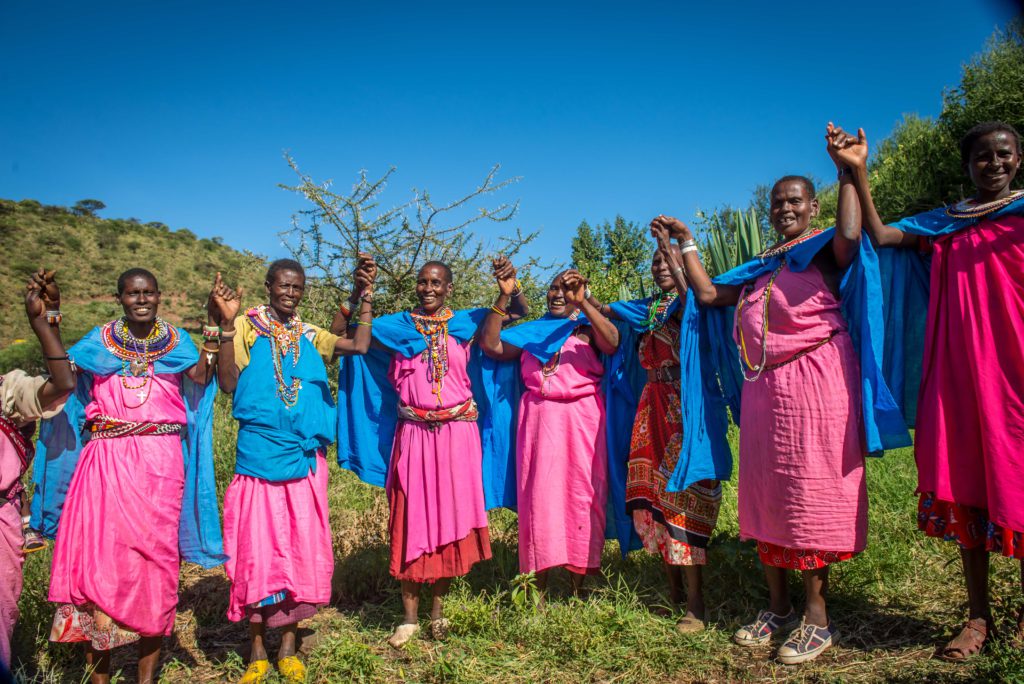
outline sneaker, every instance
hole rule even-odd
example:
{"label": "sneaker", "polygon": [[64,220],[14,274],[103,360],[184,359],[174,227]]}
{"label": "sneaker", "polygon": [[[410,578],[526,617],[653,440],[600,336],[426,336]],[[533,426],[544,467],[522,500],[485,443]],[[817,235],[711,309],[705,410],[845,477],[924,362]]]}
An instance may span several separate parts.
{"label": "sneaker", "polygon": [[833,629],[831,622],[825,627],[807,624],[801,620],[800,626],[791,632],[784,644],[778,649],[777,658],[782,664],[789,665],[803,663],[814,659],[833,644],[833,641],[838,639],[838,632]]}
{"label": "sneaker", "polygon": [[780,616],[768,610],[761,610],[754,622],[743,626],[734,633],[733,640],[736,644],[749,647],[768,643],[776,632],[792,627],[798,620],[795,610],[791,609],[787,615]]}

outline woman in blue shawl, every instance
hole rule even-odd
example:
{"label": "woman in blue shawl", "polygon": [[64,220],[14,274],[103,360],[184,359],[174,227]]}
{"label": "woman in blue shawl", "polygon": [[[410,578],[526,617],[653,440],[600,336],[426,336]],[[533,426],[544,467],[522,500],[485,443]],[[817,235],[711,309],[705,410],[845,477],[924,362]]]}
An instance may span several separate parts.
{"label": "woman in blue shawl", "polygon": [[[793,664],[813,659],[832,644],[836,634],[826,612],[825,600],[830,564],[850,558],[866,546],[867,496],[864,467],[865,445],[860,396],[860,373],[857,353],[840,308],[839,287],[842,274],[858,255],[860,236],[860,211],[848,173],[837,164],[840,170],[839,201],[836,232],[804,270],[797,272],[782,258],[775,269],[743,284],[723,284],[708,277],[689,229],[679,220],[661,216],[652,221],[652,231],[668,231],[681,242],[686,274],[698,302],[705,307],[736,306],[735,331],[744,378],[740,416],[740,471],[738,488],[740,537],[756,541],[770,592],[770,607],[736,632],[733,640],[745,647],[768,642],[775,633],[798,619],[788,594],[787,569],[799,570],[803,576],[806,600],[803,618],[776,654],[782,663]],[[770,222],[782,239],[760,257],[764,259],[783,254],[823,233],[810,224],[819,211],[813,184],[803,176],[785,176],[775,183],[770,194]]]}

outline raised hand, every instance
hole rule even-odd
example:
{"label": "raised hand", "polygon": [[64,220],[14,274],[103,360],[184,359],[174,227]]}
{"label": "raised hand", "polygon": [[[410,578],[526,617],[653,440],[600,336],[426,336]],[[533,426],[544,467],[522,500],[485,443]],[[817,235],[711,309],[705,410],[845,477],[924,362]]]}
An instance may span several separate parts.
{"label": "raised hand", "polygon": [[663,215],[660,215],[651,221],[652,235],[656,240],[658,235],[655,235],[654,228],[656,225],[662,227],[668,231],[669,237],[681,242],[688,240],[693,239],[693,234],[686,224],[677,218]]}
{"label": "raised hand", "polygon": [[562,283],[566,300],[577,308],[581,308],[584,301],[588,281],[579,274],[576,270],[572,269],[562,274]]}
{"label": "raised hand", "polygon": [[48,271],[41,267],[33,273],[27,285],[25,301],[26,312],[31,321],[39,319],[46,321],[46,311],[60,311],[60,291],[54,279],[56,271],[52,270]]}
{"label": "raised hand", "polygon": [[826,128],[825,138],[827,145],[827,150],[830,156],[839,168],[845,167],[856,168],[866,168],[869,151],[868,145],[863,128],[859,129],[856,137],[829,122]]}
{"label": "raised hand", "polygon": [[354,287],[353,292],[359,295],[371,293],[377,275],[378,269],[375,260],[369,253],[358,253],[357,265],[353,275],[354,281]]}
{"label": "raised hand", "polygon": [[209,317],[220,327],[233,327],[233,322],[240,309],[243,289],[239,288],[237,292],[224,283],[220,271],[216,275],[209,297],[207,308]]}
{"label": "raised hand", "polygon": [[500,255],[492,260],[493,273],[496,279],[500,292],[505,295],[510,296],[517,290],[516,270],[510,260],[504,255]]}
{"label": "raised hand", "polygon": [[650,225],[650,234],[655,240],[659,251],[663,253],[668,253],[670,249],[670,234],[668,228],[662,223],[654,221]]}

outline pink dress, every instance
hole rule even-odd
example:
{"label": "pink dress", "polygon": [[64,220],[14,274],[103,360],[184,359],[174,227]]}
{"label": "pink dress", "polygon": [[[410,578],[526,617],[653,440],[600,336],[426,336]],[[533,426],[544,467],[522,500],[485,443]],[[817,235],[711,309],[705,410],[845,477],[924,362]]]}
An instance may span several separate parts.
{"label": "pink dress", "polygon": [[[744,383],[741,409],[738,501],[740,537],[784,548],[828,552],[858,552],[866,546],[868,501],[865,478],[862,415],[858,360],[837,299],[829,289],[816,265],[798,273],[784,267],[777,277],[770,297],[767,364],[785,364],[765,371],[757,381]],[[764,293],[770,274],[760,276],[741,307],[737,307],[737,327],[742,331],[751,363],[759,363],[763,344],[762,319]],[[832,340],[794,359],[799,354],[831,336]]]}
{"label": "pink dress", "polygon": [[920,493],[934,493],[937,500],[986,511],[989,522],[1003,529],[989,535],[1006,536],[1001,548],[991,549],[1024,558],[1024,549],[1008,548],[1014,543],[1024,545],[1024,402],[1024,254],[1024,217],[1009,216],[985,222],[934,242],[929,308],[915,441]]}
{"label": "pink dress", "polygon": [[605,428],[605,408],[600,386],[604,370],[600,359],[588,343],[573,335],[569,337],[556,358],[545,368],[533,354],[523,353],[521,357],[521,376],[526,388],[520,403],[517,436],[517,477],[520,572],[530,572],[565,566],[577,573],[598,572],[604,545],[607,491],[607,454]]}
{"label": "pink dress", "polygon": [[[9,667],[11,660],[11,638],[19,615],[18,602],[22,589],[23,580],[22,569],[24,559],[20,507],[20,499],[12,501],[0,500],[0,669]],[[22,463],[14,445],[8,437],[0,433],[0,492],[6,491],[20,479],[22,472]]]}
{"label": "pink dress", "polygon": [[[49,597],[51,602],[101,610],[120,626],[144,636],[171,635],[176,611],[179,571],[178,532],[184,486],[184,465],[181,436],[174,434],[91,439],[82,450],[80,460],[69,485],[55,543]],[[86,408],[87,419],[102,414],[123,420],[186,424],[186,411],[180,391],[181,374],[158,374],[149,381],[149,396],[142,402],[137,390],[126,389],[119,374],[94,379],[93,400]]]}
{"label": "pink dress", "polygon": [[[391,506],[391,571],[394,576],[412,581],[427,581],[464,574],[476,561],[491,557],[482,479],[482,451],[479,431],[475,422],[452,421],[441,424],[435,429],[424,423],[400,420],[396,433],[386,486]],[[448,337],[449,370],[444,379],[440,408],[427,376],[426,364],[419,353],[411,358],[394,354],[388,375],[402,403],[422,409],[452,408],[473,397],[467,367],[470,350],[470,342],[461,343]]]}

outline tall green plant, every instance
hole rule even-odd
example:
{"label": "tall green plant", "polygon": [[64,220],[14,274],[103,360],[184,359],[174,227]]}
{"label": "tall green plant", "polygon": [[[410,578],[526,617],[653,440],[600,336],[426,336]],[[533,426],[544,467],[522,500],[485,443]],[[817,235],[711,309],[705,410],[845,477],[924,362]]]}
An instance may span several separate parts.
{"label": "tall green plant", "polygon": [[750,206],[745,212],[728,208],[716,211],[711,214],[698,213],[698,218],[702,225],[698,238],[706,267],[711,276],[719,275],[753,258],[768,246],[768,241],[755,208]]}

